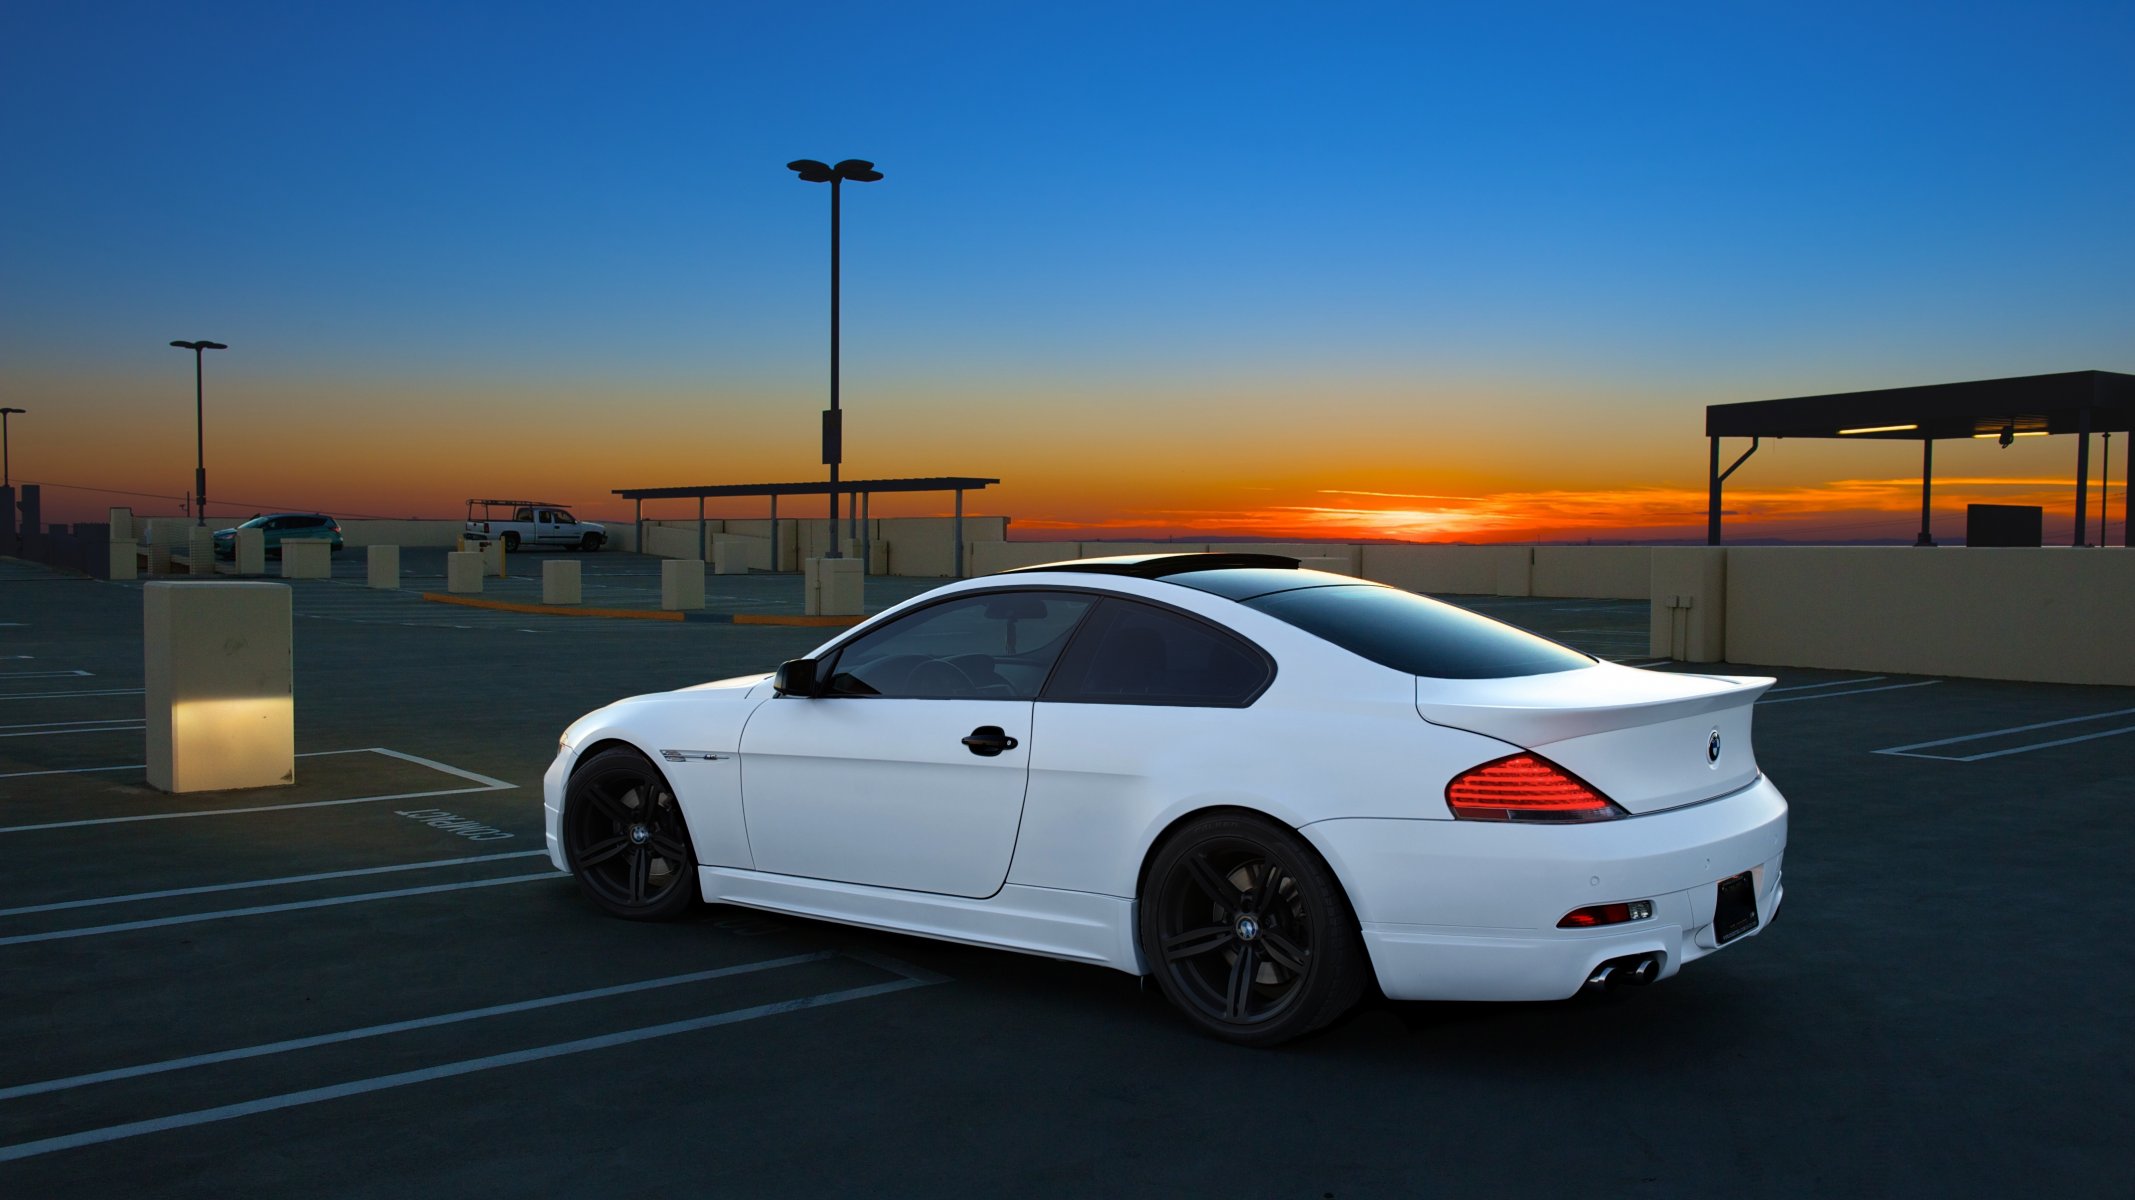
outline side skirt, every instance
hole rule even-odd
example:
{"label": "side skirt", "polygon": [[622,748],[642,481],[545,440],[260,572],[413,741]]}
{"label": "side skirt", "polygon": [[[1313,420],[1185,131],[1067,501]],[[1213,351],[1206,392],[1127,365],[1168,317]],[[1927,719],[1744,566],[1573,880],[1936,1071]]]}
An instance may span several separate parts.
{"label": "side skirt", "polygon": [[1092,893],[1008,885],[988,899],[972,899],[762,873],[726,867],[700,866],[700,883],[705,900],[868,928],[1100,965],[1138,975],[1145,973],[1135,941],[1135,903],[1129,899]]}

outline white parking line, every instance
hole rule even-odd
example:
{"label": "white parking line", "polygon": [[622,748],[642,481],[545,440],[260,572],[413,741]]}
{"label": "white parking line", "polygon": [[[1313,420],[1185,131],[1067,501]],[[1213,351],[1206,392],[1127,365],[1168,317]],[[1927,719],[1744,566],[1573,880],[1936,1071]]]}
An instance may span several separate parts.
{"label": "white parking line", "polygon": [[354,869],[222,884],[206,885],[116,896],[0,909],[0,917],[100,906],[220,892],[290,885],[327,880],[463,865],[488,861],[547,855],[547,850],[520,851]]}
{"label": "white parking line", "polygon": [[1759,705],[1778,704],[1822,700],[1867,694],[1937,685],[1941,680],[1930,680],[1920,682],[1890,685],[1837,692],[1823,692],[1813,695],[1790,696],[1775,700],[1767,699],[1758,701]]}
{"label": "white parking line", "polygon": [[201,1066],[247,1059],[563,1005],[827,960],[838,956],[832,951],[821,951],[569,993],[421,1018],[404,1020],[163,1061],[1,1088],[0,1101]]}
{"label": "white parking line", "polygon": [[[517,789],[516,785],[429,759],[381,747],[298,754],[298,758],[360,753],[375,753],[416,764],[470,781],[478,786],[358,797],[354,798],[209,810],[177,811],[0,827],[0,835],[58,829],[176,819],[296,810]],[[27,772],[21,774],[73,773],[90,771],[132,769],[127,767],[77,769],[65,772]]]}
{"label": "white parking line", "polygon": [[1787,692],[1819,689],[1882,681],[1887,676],[1871,676],[1829,681],[1819,683],[1792,685],[1768,689],[1767,695]]}
{"label": "white parking line", "polygon": [[747,1007],[690,1019],[290,1093],[260,1099],[0,1147],[0,1161],[10,1161],[143,1135],[190,1127],[484,1071],[619,1046],[928,986],[933,981],[910,976],[886,982]]}
{"label": "white parking line", "polygon": [[1932,759],[1955,762],[1973,762],[2072,744],[2135,732],[2135,724],[2106,730],[1968,755],[1920,754],[1915,751],[2088,722],[2135,715],[2135,707],[2082,716],[2018,726],[1876,750],[1876,754]]}
{"label": "white parking line", "polygon": [[257,915],[263,915],[481,888],[541,880],[560,880],[570,878],[566,874],[550,870],[544,872],[449,884],[443,884],[217,911],[37,933],[0,938],[0,947],[55,941]]}
{"label": "white parking line", "polygon": [[81,719],[65,721],[33,723],[20,723],[0,725],[0,730],[39,729],[64,726],[73,727],[101,725],[139,724],[143,723],[141,718],[130,717],[110,719]]}
{"label": "white parking line", "polygon": [[125,689],[65,691],[20,693],[0,693],[0,700],[39,699],[125,695],[145,695],[145,688]]}
{"label": "white parking line", "polygon": [[0,680],[9,679],[79,678],[84,677],[91,677],[93,673],[85,670],[73,670],[39,671],[22,672],[18,671],[0,672]]}
{"label": "white parking line", "polygon": [[87,733],[131,731],[145,728],[145,722],[137,722],[106,725],[93,725],[89,722],[67,723],[68,728],[49,728],[20,732],[0,733],[0,738],[40,737]]}

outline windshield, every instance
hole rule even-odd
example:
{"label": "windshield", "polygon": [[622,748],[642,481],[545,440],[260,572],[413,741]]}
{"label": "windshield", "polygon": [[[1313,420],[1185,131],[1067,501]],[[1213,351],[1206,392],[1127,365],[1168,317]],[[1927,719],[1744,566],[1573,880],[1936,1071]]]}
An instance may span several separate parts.
{"label": "windshield", "polygon": [[1573,670],[1590,666],[1597,660],[1553,641],[1466,610],[1394,588],[1372,585],[1310,587],[1259,596],[1243,602],[1249,607],[1285,621],[1374,662],[1414,675],[1453,679],[1519,677]]}

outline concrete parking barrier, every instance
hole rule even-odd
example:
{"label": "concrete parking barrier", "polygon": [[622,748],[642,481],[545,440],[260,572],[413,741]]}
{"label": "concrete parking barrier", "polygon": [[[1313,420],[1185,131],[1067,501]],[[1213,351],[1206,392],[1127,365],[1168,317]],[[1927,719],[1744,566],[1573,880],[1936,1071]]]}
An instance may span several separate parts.
{"label": "concrete parking barrier", "polygon": [[582,601],[582,580],[581,563],[575,560],[557,559],[544,562],[543,569],[542,603],[553,605],[579,605]]}
{"label": "concrete parking barrier", "polygon": [[176,793],[285,785],[294,782],[291,589],[268,582],[151,583],[144,585],[143,612],[147,779],[157,789]]}
{"label": "concrete parking barrier", "polygon": [[235,572],[243,576],[257,576],[266,574],[266,563],[264,539],[264,530],[257,528],[240,528],[235,531],[233,563]]}
{"label": "concrete parking barrier", "polygon": [[187,530],[187,544],[188,574],[194,576],[206,576],[215,574],[214,540],[212,531],[202,526],[195,526]]}
{"label": "concrete parking barrier", "polygon": [[367,583],[370,588],[391,590],[400,588],[399,546],[394,545],[373,545],[367,548]]}
{"label": "concrete parking barrier", "polygon": [[113,507],[109,511],[108,575],[111,580],[131,580],[138,577],[138,556],[131,507]]}
{"label": "concrete parking barrier", "polygon": [[662,610],[704,610],[706,602],[706,588],[705,563],[697,559],[667,559],[661,563],[662,587]]}
{"label": "concrete parking barrier", "polygon": [[447,578],[447,592],[452,593],[469,594],[482,592],[484,569],[484,555],[479,551],[453,551],[446,554]]}
{"label": "concrete parking barrier", "polygon": [[854,615],[863,612],[864,578],[860,559],[847,557],[838,559],[812,558],[804,563],[804,614],[813,616]]}
{"label": "concrete parking barrier", "polygon": [[283,578],[324,579],[331,577],[331,544],[323,540],[303,540],[283,541],[281,548],[281,574]]}

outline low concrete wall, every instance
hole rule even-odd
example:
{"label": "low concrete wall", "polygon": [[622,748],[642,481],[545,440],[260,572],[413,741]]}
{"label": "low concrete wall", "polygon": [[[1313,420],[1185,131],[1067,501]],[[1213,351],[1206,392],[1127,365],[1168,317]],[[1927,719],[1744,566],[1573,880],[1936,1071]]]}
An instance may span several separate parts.
{"label": "low concrete wall", "polygon": [[1731,662],[2070,683],[2135,685],[2135,639],[2125,635],[2127,613],[2135,604],[2135,552],[2116,549],[2039,548],[2031,549],[1868,547],[1747,547],[1726,551],[1726,657]]}
{"label": "low concrete wall", "polygon": [[373,545],[389,545],[407,547],[453,547],[465,526],[462,521],[341,519],[339,523],[342,529],[345,546],[366,547]]}
{"label": "low concrete wall", "polygon": [[1653,547],[1537,546],[1533,548],[1531,595],[1542,597],[1645,599],[1650,597]]}
{"label": "low concrete wall", "polygon": [[[648,522],[645,528],[645,553],[659,557],[682,559],[704,559],[699,550],[700,532],[695,521],[685,525],[655,524]],[[707,522],[705,551],[709,551],[709,539],[714,531]]]}
{"label": "low concrete wall", "polygon": [[1363,545],[1360,549],[1362,578],[1418,592],[1475,595],[1498,594],[1498,561],[1486,552],[1493,547]]}

